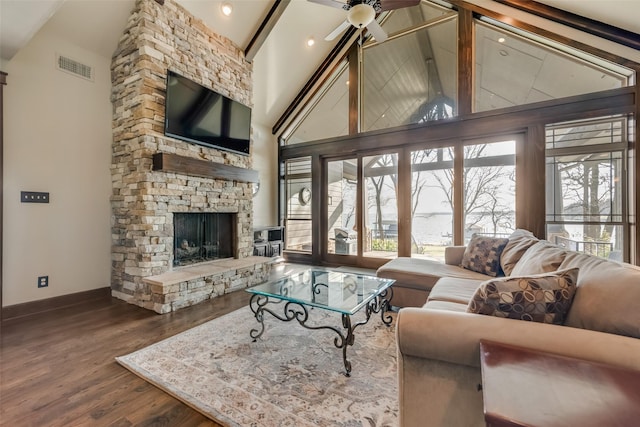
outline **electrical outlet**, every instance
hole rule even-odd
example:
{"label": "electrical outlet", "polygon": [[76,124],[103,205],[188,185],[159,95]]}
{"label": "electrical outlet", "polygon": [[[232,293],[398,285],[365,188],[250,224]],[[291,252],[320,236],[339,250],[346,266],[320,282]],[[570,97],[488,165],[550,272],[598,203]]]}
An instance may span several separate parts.
{"label": "electrical outlet", "polygon": [[48,276],[39,276],[38,278],[38,282],[37,284],[38,288],[48,287]]}

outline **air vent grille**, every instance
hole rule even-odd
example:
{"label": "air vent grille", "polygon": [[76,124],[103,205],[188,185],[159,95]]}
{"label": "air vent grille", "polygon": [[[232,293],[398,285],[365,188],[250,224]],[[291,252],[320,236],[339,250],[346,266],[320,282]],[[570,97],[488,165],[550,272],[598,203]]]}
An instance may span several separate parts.
{"label": "air vent grille", "polygon": [[67,72],[87,80],[93,81],[93,69],[91,66],[83,64],[79,62],[64,56],[58,54],[57,59],[57,67],[59,70]]}

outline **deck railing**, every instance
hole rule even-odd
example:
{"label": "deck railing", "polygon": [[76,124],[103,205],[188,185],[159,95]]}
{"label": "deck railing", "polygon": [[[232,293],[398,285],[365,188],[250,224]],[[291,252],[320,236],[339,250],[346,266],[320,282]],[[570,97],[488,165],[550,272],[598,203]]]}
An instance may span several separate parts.
{"label": "deck railing", "polygon": [[589,254],[605,258],[608,258],[610,253],[613,251],[613,243],[609,242],[585,241],[577,241],[560,236],[554,236],[554,240],[555,244],[566,249]]}

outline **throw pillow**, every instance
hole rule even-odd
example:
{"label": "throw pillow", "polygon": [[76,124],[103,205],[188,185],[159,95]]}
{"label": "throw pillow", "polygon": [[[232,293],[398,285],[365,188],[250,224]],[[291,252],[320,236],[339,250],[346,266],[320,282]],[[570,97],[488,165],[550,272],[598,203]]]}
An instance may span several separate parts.
{"label": "throw pillow", "polygon": [[559,269],[568,252],[564,249],[552,244],[546,240],[541,240],[529,248],[515,265],[511,272],[511,276],[525,276],[547,272],[552,272]]}
{"label": "throw pillow", "polygon": [[514,268],[523,255],[528,249],[539,241],[529,230],[517,229],[508,238],[508,242],[501,255],[500,262],[505,275],[511,275]]}
{"label": "throw pillow", "polygon": [[466,312],[523,320],[562,325],[568,312],[575,293],[578,273],[578,267],[565,270],[525,277],[509,277],[493,279],[483,282],[479,287],[469,303]]}
{"label": "throw pillow", "polygon": [[495,277],[502,273],[500,265],[500,256],[508,241],[506,238],[496,238],[474,235],[466,248],[462,258],[461,267],[473,271],[485,274],[489,276]]}

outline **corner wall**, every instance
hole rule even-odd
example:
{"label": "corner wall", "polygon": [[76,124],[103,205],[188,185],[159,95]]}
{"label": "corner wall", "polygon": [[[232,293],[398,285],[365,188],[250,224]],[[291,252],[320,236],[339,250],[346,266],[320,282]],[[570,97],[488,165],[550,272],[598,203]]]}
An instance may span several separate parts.
{"label": "corner wall", "polygon": [[[12,60],[5,63],[4,69],[9,75],[4,94],[4,130],[3,305],[7,306],[106,287],[110,285],[110,148],[112,139],[110,93],[110,58],[101,56],[59,37],[46,24]],[[56,52],[94,67],[94,81],[89,81],[55,69]],[[33,204],[20,202],[20,191],[50,192],[50,204]],[[49,287],[37,288],[37,276],[49,276]]]}
{"label": "corner wall", "polygon": [[254,226],[271,226],[280,224],[278,216],[278,198],[279,182],[278,145],[276,137],[271,134],[271,128],[254,122],[252,126],[253,132],[253,152],[252,156],[253,164],[253,169],[259,171],[259,179],[260,185],[258,193],[253,198],[253,204]]}

